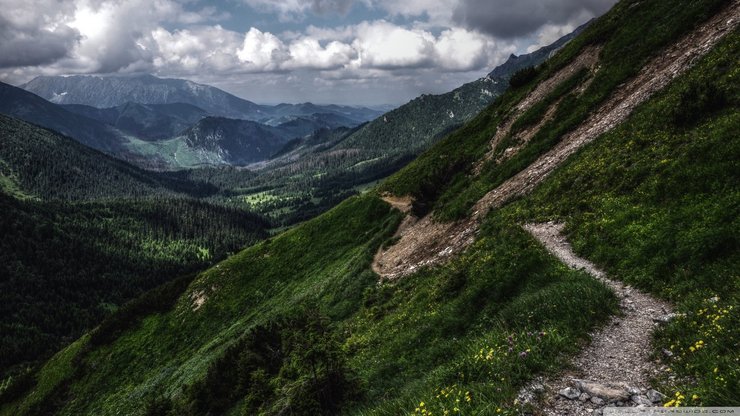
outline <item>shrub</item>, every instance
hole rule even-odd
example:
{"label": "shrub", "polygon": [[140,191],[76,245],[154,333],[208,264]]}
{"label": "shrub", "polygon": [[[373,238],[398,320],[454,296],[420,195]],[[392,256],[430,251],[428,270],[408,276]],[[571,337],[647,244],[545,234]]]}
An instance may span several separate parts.
{"label": "shrub", "polygon": [[517,88],[521,87],[525,85],[534,79],[538,75],[538,71],[534,66],[529,66],[518,71],[513,74],[509,81],[510,88]]}

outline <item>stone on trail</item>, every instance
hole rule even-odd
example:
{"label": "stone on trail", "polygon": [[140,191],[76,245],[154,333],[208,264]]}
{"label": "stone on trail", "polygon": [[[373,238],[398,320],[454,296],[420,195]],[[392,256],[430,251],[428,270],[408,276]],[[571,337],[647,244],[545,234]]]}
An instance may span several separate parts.
{"label": "stone on trail", "polygon": [[570,387],[565,388],[559,391],[559,395],[571,400],[578,399],[581,394],[581,392],[577,389]]}
{"label": "stone on trail", "polygon": [[606,401],[611,403],[619,401],[625,401],[629,399],[629,395],[627,391],[624,387],[616,387],[585,380],[576,380],[576,387],[580,390],[589,394],[589,395],[598,397]]}

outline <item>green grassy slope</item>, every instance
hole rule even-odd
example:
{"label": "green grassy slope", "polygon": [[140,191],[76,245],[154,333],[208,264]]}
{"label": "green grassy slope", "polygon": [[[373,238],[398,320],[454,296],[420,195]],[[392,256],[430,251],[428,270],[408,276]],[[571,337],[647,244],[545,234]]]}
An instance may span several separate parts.
{"label": "green grassy slope", "polygon": [[124,302],[159,284],[183,274],[202,269],[225,256],[265,237],[267,225],[261,218],[245,212],[186,198],[189,194],[208,197],[219,185],[206,185],[208,172],[197,172],[201,179],[181,173],[158,173],[145,171],[84,146],[69,138],[0,114],[0,231],[0,354],[0,378],[21,371],[23,367],[49,355],[96,325]]}
{"label": "green grassy slope", "polygon": [[[557,218],[567,221],[570,238],[578,252],[600,265],[613,276],[675,302],[682,316],[673,322],[660,334],[657,350],[672,350],[675,358],[668,361],[673,372],[681,377],[675,386],[687,398],[696,394],[703,403],[738,403],[736,393],[740,388],[740,356],[737,346],[740,341],[740,280],[737,275],[740,268],[740,170],[737,165],[740,155],[740,141],[737,134],[740,123],[740,67],[736,64],[740,51],[740,33],[735,32],[693,70],[633,115],[630,122],[609,133],[570,162],[531,197],[515,204],[516,218]],[[695,352],[699,340],[703,346]]]}
{"label": "green grassy slope", "polygon": [[62,346],[92,328],[127,300],[137,297],[144,291],[183,274],[201,270],[214,262],[265,237],[265,223],[251,214],[186,199],[154,199],[120,200],[79,204],[16,199],[0,192],[0,277],[0,374],[15,373],[26,364],[45,358]]}
{"label": "green grassy slope", "polygon": [[[171,307],[109,323],[59,353],[13,395],[0,395],[0,414],[181,414],[317,414],[317,408],[351,415],[442,414],[446,411],[468,414],[516,414],[515,393],[537,374],[559,371],[589,333],[617,309],[615,298],[604,286],[583,273],[566,269],[519,227],[521,222],[565,219],[576,249],[616,277],[675,302],[683,314],[658,334],[656,348],[675,351],[668,364],[676,378],[661,381],[701,405],[737,404],[738,374],[737,218],[738,194],[737,89],[740,34],[734,32],[694,68],[640,108],[624,124],[581,151],[531,195],[488,214],[473,246],[446,266],[422,270],[399,281],[379,283],[368,267],[378,246],[387,243],[401,217],[371,193],[348,200],[326,214],[234,256],[198,276]],[[652,53],[717,10],[723,2],[621,2],[555,58],[542,74],[563,64],[587,43],[607,41],[602,59],[617,60],[610,55],[631,43],[635,55],[615,69],[606,69],[557,121],[553,131],[567,131],[586,109],[627,78]],[[502,115],[532,84],[513,91],[380,188],[414,194],[444,217],[462,216],[473,195],[493,185],[514,167],[488,166],[481,180],[467,181],[462,175],[480,155]],[[522,163],[550,146],[556,137],[534,140],[516,163]],[[180,293],[173,289],[160,297],[168,299]],[[659,30],[639,31],[650,22]]]}
{"label": "green grassy slope", "polygon": [[44,199],[83,200],[123,197],[138,197],[158,195],[206,195],[216,192],[215,187],[199,182],[178,178],[173,175],[158,174],[146,171],[87,147],[68,137],[5,115],[0,115],[0,174],[8,180],[12,179],[15,186],[28,194]]}
{"label": "green grassy slope", "polygon": [[[460,372],[467,372],[481,399],[496,392],[479,378],[490,372],[512,373],[513,378],[503,385],[507,395],[531,373],[556,367],[563,352],[574,351],[575,343],[594,323],[602,321],[614,306],[613,296],[601,285],[581,273],[569,271],[548,256],[517,227],[492,218],[475,250],[446,269],[426,272],[397,284],[377,285],[375,275],[367,269],[373,252],[398,224],[399,214],[372,195],[350,200],[317,219],[233,257],[197,278],[171,311],[142,318],[112,343],[80,349],[67,376],[79,379],[43,398],[41,382],[26,402],[4,408],[17,413],[39,401],[38,410],[70,398],[90,398],[69,401],[60,414],[87,414],[140,413],[143,399],[172,396],[178,412],[207,408],[198,398],[218,396],[219,392],[185,387],[206,374],[209,365],[237,340],[253,335],[247,330],[294,314],[295,305],[309,304],[328,320],[330,329],[344,338],[340,351],[351,372],[364,381],[356,399],[343,405],[361,412],[394,413],[433,393],[435,388],[456,382]],[[237,399],[229,404],[236,409],[276,409],[285,403],[287,394],[278,388],[256,404]],[[474,358],[479,348],[495,348],[510,335],[517,339],[514,351],[493,361]],[[273,384],[291,385],[283,368]],[[363,405],[382,398],[388,403],[377,410]],[[194,299],[203,294],[207,298],[201,307],[194,311]],[[310,403],[292,403],[297,412]],[[580,298],[564,297],[564,293],[581,293]],[[510,259],[501,265],[499,258]],[[563,300],[543,301],[552,297]]]}
{"label": "green grassy slope", "polygon": [[[562,136],[583,121],[594,107],[605,100],[615,88],[636,74],[648,58],[710,16],[727,2],[719,0],[708,0],[699,2],[689,1],[678,3],[658,2],[648,5],[630,1],[621,1],[609,12],[587,28],[541,68],[538,75],[526,85],[508,91],[461,130],[455,132],[391,178],[383,185],[382,189],[399,195],[408,194],[415,196],[419,206],[425,210],[433,207],[438,218],[448,220],[464,217],[476,201],[491,189],[524,168],[557,143]],[[490,161],[483,167],[481,175],[469,175],[473,166],[489,150],[489,142],[498,124],[510,114],[517,103],[542,80],[546,79],[572,60],[584,48],[590,45],[600,45],[604,48],[600,55],[599,70],[591,77],[589,86],[584,92],[566,91],[553,119],[545,124],[525,148],[514,157],[501,164]],[[547,106],[534,106],[517,119],[515,125],[531,124],[528,120],[541,118]],[[512,144],[506,138],[500,151]]]}

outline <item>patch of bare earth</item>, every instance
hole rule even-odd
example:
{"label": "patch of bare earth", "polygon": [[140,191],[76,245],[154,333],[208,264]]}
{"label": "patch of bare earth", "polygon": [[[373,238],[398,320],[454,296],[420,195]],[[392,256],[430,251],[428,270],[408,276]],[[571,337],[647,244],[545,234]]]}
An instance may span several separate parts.
{"label": "patch of bare earth", "polygon": [[[590,68],[594,73],[601,47],[590,46],[581,51],[578,56],[549,78],[541,82],[521,101],[498,127],[496,132],[490,142],[490,151],[474,166],[473,171],[475,175],[479,174],[485,162],[493,158],[498,146],[504,138],[510,134],[513,125],[517,119],[534,105],[545,98],[554,91],[556,87],[584,68]],[[535,126],[520,133],[524,137],[533,137],[542,125],[551,119],[559,103],[559,101],[550,106],[544,118]]]}
{"label": "patch of bare earth", "polygon": [[[607,100],[594,110],[590,116],[574,130],[563,137],[560,142],[530,165],[488,193],[476,203],[470,217],[456,222],[440,223],[433,220],[431,215],[405,223],[403,231],[397,233],[398,242],[390,247],[380,249],[373,262],[373,270],[384,279],[392,279],[412,273],[421,267],[443,263],[457,254],[473,242],[480,221],[490,210],[501,206],[512,199],[526,194],[543,181],[570,156],[581,148],[626,120],[633,110],[686,71],[740,23],[740,0],[733,0],[719,13],[650,60],[635,77],[616,89]],[[505,124],[498,130],[506,130]]]}
{"label": "patch of bare earth", "polygon": [[600,414],[605,406],[636,406],[649,407],[661,402],[665,397],[651,388],[649,382],[660,370],[659,365],[650,359],[652,333],[657,325],[670,319],[673,315],[669,304],[607,277],[605,273],[587,260],[578,257],[562,234],[563,224],[552,223],[524,225],[527,231],[543,244],[548,251],[571,268],[583,270],[612,289],[620,300],[621,315],[613,317],[607,325],[591,334],[592,341],[572,362],[573,371],[551,380],[535,382],[521,391],[519,400],[534,405],[538,410],[538,414],[549,415],[583,415]]}

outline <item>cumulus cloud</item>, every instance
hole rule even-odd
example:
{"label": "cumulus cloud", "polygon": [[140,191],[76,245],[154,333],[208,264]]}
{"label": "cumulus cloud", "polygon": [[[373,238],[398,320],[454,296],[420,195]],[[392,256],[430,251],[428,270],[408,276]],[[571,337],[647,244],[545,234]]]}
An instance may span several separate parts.
{"label": "cumulus cloud", "polygon": [[267,32],[262,32],[255,28],[250,28],[244,38],[241,49],[237,50],[237,55],[240,61],[244,63],[249,69],[259,72],[269,72],[279,69],[282,63],[288,59],[288,53],[285,46],[281,40],[271,33]]}
{"label": "cumulus cloud", "polygon": [[141,71],[151,70],[155,59],[161,60],[173,57],[157,57],[152,48],[152,39],[164,22],[190,25],[220,19],[228,16],[212,7],[207,7],[193,11],[185,10],[181,4],[172,0],[79,0],[69,1],[47,0],[0,0],[0,67],[28,67],[46,65],[42,70],[35,68],[30,72],[57,73],[103,73]]}
{"label": "cumulus cloud", "polygon": [[[513,49],[484,35],[461,28],[451,28],[443,31],[437,36],[430,32],[419,28],[407,28],[382,20],[338,28],[311,28],[304,34],[292,34],[284,40],[272,33],[250,28],[244,35],[216,26],[170,32],[162,28],[152,31],[152,40],[143,46],[156,56],[152,62],[159,72],[182,73],[197,73],[209,70],[249,73],[265,73],[307,70],[330,71],[343,71],[342,76],[372,76],[388,71],[434,68],[449,71],[469,71],[485,68],[500,61],[505,54],[511,53]],[[331,77],[337,74],[323,74]]]}
{"label": "cumulus cloud", "polygon": [[520,0],[516,1],[504,0],[461,0],[453,12],[453,20],[458,24],[488,33],[494,36],[504,38],[512,38],[531,34],[547,24],[562,25],[580,19],[598,16],[610,8],[617,0]]}
{"label": "cumulus cloud", "polygon": [[311,69],[324,70],[337,69],[346,66],[358,57],[357,51],[347,44],[336,41],[332,41],[323,46],[315,39],[306,36],[291,43],[289,49],[290,60],[285,63],[284,67],[287,69]]}
{"label": "cumulus cloud", "polygon": [[[568,32],[614,0],[561,0],[557,8],[552,0],[522,0],[518,3],[488,0],[240,0],[256,9],[272,13],[284,19],[299,20],[308,13],[323,15],[346,15],[355,4],[386,12],[386,18],[324,27],[310,26],[290,32],[274,32],[259,26],[234,30],[215,24],[229,15],[212,6],[203,7],[198,1],[149,0],[0,0],[0,80],[17,83],[24,82],[36,75],[93,74],[147,72],[162,76],[183,77],[224,86],[251,81],[247,91],[283,90],[283,96],[314,93],[320,88],[363,89],[363,97],[382,93],[413,96],[412,92],[441,92],[482,74],[501,62],[521,44],[504,37],[526,31],[528,38],[541,46]],[[493,31],[489,26],[506,19],[509,26],[524,25],[525,29],[512,29],[505,25]],[[550,11],[559,8],[566,9],[559,14]],[[473,6],[481,8],[471,16]]]}
{"label": "cumulus cloud", "polygon": [[361,66],[383,69],[410,68],[424,66],[429,66],[432,62],[434,52],[435,38],[431,33],[425,31],[408,29],[383,21],[369,23],[361,23],[356,30],[357,39],[353,42],[353,46],[358,52]]}
{"label": "cumulus cloud", "polygon": [[235,32],[225,30],[220,25],[178,30],[170,32],[160,27],[152,31],[150,40],[141,44],[156,56],[152,62],[155,70],[171,73],[195,73],[205,71],[232,71],[241,64],[235,55],[236,47],[242,40],[241,36]]}

